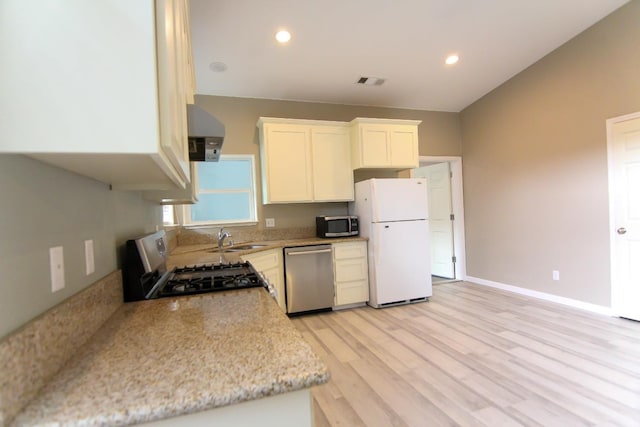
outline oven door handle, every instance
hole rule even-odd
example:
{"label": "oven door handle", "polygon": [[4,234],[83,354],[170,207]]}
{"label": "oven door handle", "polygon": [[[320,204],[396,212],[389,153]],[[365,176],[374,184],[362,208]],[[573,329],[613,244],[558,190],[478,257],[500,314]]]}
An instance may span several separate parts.
{"label": "oven door handle", "polygon": [[163,287],[165,283],[166,283],[173,272],[173,270],[167,270],[161,277],[151,289],[145,297],[145,299],[151,299],[157,291]]}

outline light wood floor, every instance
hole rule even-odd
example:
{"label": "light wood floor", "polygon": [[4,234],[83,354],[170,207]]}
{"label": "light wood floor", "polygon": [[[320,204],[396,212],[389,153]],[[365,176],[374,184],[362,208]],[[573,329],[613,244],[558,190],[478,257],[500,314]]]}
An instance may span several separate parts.
{"label": "light wood floor", "polygon": [[313,389],[316,426],[438,426],[442,425],[489,426],[640,426],[640,322],[604,316],[465,282],[434,285],[434,295],[430,302],[380,309],[366,307],[295,318],[293,322],[331,370],[332,378],[328,383]]}

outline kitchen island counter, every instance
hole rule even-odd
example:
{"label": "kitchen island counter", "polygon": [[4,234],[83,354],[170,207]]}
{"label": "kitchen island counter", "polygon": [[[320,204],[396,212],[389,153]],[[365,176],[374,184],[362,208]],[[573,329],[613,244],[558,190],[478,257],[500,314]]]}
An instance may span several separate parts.
{"label": "kitchen island counter", "polygon": [[328,382],[328,370],[263,288],[242,289],[175,298],[167,298],[124,304],[15,419],[15,425],[127,425],[164,419],[303,389]]}

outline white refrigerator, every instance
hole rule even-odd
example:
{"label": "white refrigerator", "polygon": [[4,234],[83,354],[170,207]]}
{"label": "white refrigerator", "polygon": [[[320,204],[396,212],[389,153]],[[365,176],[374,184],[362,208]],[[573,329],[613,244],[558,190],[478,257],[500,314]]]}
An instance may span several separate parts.
{"label": "white refrigerator", "polygon": [[425,300],[432,295],[432,291],[427,192],[426,178],[397,178],[395,179],[371,179],[355,183],[355,201],[349,203],[349,213],[359,217],[360,236],[368,238],[368,256],[370,299],[368,304],[376,308]]}

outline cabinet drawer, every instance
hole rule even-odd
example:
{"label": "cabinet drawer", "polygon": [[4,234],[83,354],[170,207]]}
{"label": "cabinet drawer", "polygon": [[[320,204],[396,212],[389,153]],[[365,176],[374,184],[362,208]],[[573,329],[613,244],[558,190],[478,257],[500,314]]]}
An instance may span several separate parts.
{"label": "cabinet drawer", "polygon": [[366,258],[367,254],[366,252],[367,248],[366,246],[366,242],[359,242],[361,243],[338,244],[334,244],[334,258],[337,260],[341,259],[360,258]]}
{"label": "cabinet drawer", "polygon": [[336,305],[342,305],[366,302],[368,299],[368,284],[366,280],[364,281],[358,281],[342,283],[338,284],[336,291],[336,297],[335,299]]}
{"label": "cabinet drawer", "polygon": [[358,280],[367,280],[367,263],[361,259],[354,259],[352,260],[337,260],[335,263],[335,282],[342,282]]}

